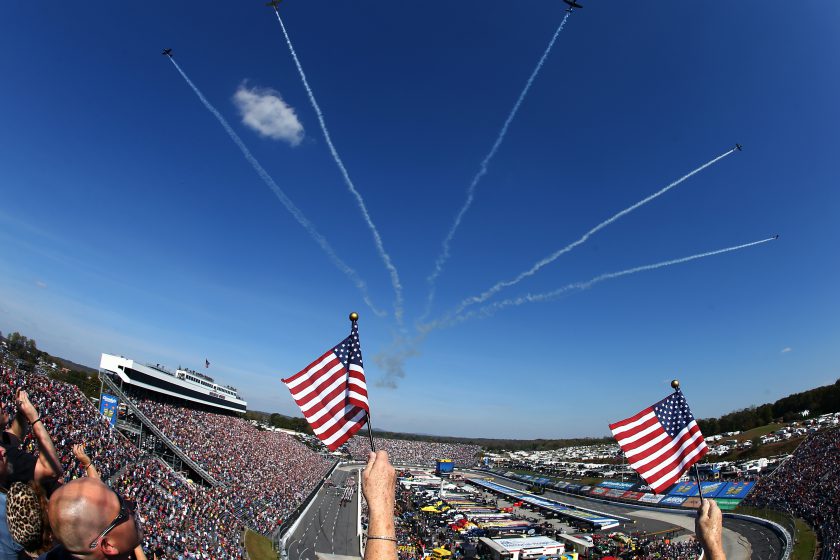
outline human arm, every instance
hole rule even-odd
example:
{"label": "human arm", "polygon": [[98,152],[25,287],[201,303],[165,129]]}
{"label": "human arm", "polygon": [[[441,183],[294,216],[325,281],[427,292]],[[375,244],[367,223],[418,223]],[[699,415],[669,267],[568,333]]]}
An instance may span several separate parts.
{"label": "human arm", "polygon": [[147,558],[143,550],[142,545],[138,545],[135,549],[133,554],[134,558],[134,560],[147,560]]}
{"label": "human arm", "polygon": [[374,453],[370,453],[367,465],[363,472],[363,482],[362,489],[369,508],[368,538],[365,553],[365,560],[394,560],[397,556],[397,548],[394,519],[396,484],[396,473],[389,461],[387,452],[381,451]]}
{"label": "human arm", "polygon": [[91,478],[101,479],[100,472],[92,465],[92,461],[85,451],[85,442],[73,445],[73,454],[85,472],[86,475]]}
{"label": "human arm", "polygon": [[701,505],[698,509],[695,524],[695,533],[705,552],[705,556],[706,560],[727,560],[723,550],[722,539],[722,514],[715,500],[703,499]]}
{"label": "human arm", "polygon": [[35,479],[40,482],[44,480],[59,478],[64,474],[53,443],[38,412],[30,401],[25,390],[19,389],[16,396],[16,401],[19,412],[29,423],[33,434],[38,443],[40,454],[35,469]]}

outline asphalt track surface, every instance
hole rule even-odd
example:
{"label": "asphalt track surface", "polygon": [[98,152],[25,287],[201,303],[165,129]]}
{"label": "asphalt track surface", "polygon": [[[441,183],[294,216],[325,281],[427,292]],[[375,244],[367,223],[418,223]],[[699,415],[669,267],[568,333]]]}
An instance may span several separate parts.
{"label": "asphalt track surface", "polygon": [[357,533],[358,515],[358,484],[349,503],[341,507],[340,503],[344,490],[345,479],[349,476],[355,478],[359,467],[355,467],[352,471],[336,469],[330,479],[337,487],[323,486],[314,499],[310,508],[287,543],[286,548],[289,560],[317,560],[316,553],[332,555],[359,557],[360,553]]}
{"label": "asphalt track surface", "polygon": [[[557,493],[547,490],[544,497],[569,504],[591,509],[608,514],[614,514],[635,519],[635,524],[623,524],[618,530],[629,531],[642,531],[652,533],[670,530],[675,524],[659,520],[640,517],[632,514],[640,510],[630,505],[618,504],[609,504],[590,500],[580,497]],[[771,530],[763,526],[745,521],[732,519],[724,519],[724,527],[733,531],[746,539],[749,543],[751,551],[749,558],[757,560],[771,560],[780,558],[783,550],[783,544],[780,538]],[[521,490],[527,489],[527,485],[514,482],[508,479],[492,476],[485,472],[481,472],[479,476],[492,479],[498,483]],[[739,549],[740,554],[730,554],[726,556],[745,558],[745,547],[740,543],[729,543],[729,553]],[[464,475],[469,476],[469,472]]]}

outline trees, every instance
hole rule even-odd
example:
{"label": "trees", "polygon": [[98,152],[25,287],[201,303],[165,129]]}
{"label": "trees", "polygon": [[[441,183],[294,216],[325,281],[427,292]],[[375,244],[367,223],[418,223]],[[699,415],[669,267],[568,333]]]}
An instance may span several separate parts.
{"label": "trees", "polygon": [[36,342],[34,339],[30,339],[16,331],[8,335],[8,343],[10,352],[21,358],[30,357],[35,357],[38,353]]}
{"label": "trees", "polygon": [[724,432],[735,431],[744,431],[771,423],[776,420],[782,420],[786,422],[802,419],[800,413],[805,410],[809,410],[812,416],[840,411],[840,378],[832,385],[824,386],[788,396],[778,400],[773,404],[768,403],[743,409],[715,418],[701,419],[697,420],[698,426],[705,435],[712,435]]}

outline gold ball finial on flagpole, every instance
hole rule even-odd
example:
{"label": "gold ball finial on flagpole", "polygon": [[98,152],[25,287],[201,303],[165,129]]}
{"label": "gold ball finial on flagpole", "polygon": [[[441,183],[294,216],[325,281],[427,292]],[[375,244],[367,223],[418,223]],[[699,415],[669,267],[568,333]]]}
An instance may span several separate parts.
{"label": "gold ball finial on flagpole", "polygon": [[351,312],[349,315],[349,319],[351,322],[355,322],[358,321],[359,317],[358,313],[356,312]]}
{"label": "gold ball finial on flagpole", "polygon": [[678,379],[673,379],[671,382],[671,387],[675,390],[679,389],[680,385],[680,383]]}

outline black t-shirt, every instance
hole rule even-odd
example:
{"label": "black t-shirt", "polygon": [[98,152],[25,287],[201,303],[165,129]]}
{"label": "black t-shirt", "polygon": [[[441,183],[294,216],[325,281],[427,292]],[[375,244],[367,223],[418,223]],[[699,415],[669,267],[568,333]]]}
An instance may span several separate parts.
{"label": "black t-shirt", "polygon": [[49,551],[39,556],[36,560],[77,560],[76,557],[72,556],[62,545],[58,545]]}
{"label": "black t-shirt", "polygon": [[13,482],[28,482],[34,479],[36,460],[35,456],[22,449],[19,439],[15,435],[5,430],[0,437],[0,445],[5,449],[9,471],[6,484],[10,487]]}

